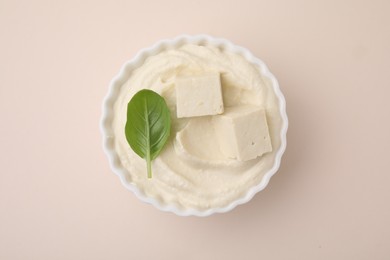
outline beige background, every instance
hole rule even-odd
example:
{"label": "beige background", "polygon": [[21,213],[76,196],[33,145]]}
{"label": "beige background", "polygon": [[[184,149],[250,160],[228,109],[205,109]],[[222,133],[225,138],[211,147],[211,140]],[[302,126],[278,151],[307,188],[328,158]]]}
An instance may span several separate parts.
{"label": "beige background", "polygon": [[[207,259],[390,259],[390,157],[390,5],[390,1],[289,1],[211,0],[125,1],[0,1],[0,260],[29,259]],[[249,49],[266,62],[279,81],[287,101],[290,124],[287,149],[281,168],[268,187],[250,202],[229,213],[216,215],[207,218],[181,217],[162,212],[141,202],[122,186],[118,178],[111,172],[102,148],[99,127],[101,103],[110,82],[125,61],[133,57],[140,48],[150,46],[160,39],[173,37],[183,33],[205,33],[226,38]]]}

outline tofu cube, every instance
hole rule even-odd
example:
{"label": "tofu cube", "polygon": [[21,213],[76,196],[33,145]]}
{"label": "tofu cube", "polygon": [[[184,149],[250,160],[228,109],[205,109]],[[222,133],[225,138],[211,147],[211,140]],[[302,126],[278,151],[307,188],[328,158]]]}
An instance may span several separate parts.
{"label": "tofu cube", "polygon": [[272,151],[271,139],[270,139],[265,110],[260,107],[250,106],[244,105],[246,106],[226,107],[224,114],[215,116],[213,116],[212,121],[221,151],[224,156],[241,161],[247,161]]}
{"label": "tofu cube", "polygon": [[224,109],[222,95],[220,79],[219,73],[210,73],[202,75],[182,77],[178,77],[175,82],[176,90],[177,117],[179,118],[211,115],[215,115],[223,113]]}

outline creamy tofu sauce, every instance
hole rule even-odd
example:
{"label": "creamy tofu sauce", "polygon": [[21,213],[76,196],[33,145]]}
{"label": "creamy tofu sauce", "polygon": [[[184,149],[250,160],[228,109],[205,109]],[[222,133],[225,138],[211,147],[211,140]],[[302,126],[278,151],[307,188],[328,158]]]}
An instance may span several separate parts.
{"label": "creamy tofu sauce", "polygon": [[[144,63],[130,74],[129,78],[121,88],[119,96],[114,105],[114,117],[113,124],[115,144],[115,149],[123,166],[127,171],[127,179],[147,196],[155,199],[164,204],[174,205],[181,209],[189,209],[206,210],[212,208],[221,208],[244,196],[250,188],[259,184],[264,174],[272,168],[275,160],[275,155],[281,144],[280,138],[282,125],[282,120],[277,97],[268,78],[262,76],[258,68],[240,55],[213,47],[187,44],[175,49],[167,50],[146,59]],[[260,106],[265,109],[272,146],[272,151],[250,161],[238,161],[224,156],[219,147],[216,136],[218,132],[214,131],[211,122],[211,116],[184,118],[177,118],[176,113],[175,78],[179,76],[184,76],[210,72],[219,72],[221,77],[224,107],[232,107],[242,105],[249,105]],[[132,96],[142,89],[151,89],[164,97],[171,112],[172,126],[171,134],[168,142],[161,153],[152,163],[153,179],[147,179],[145,160],[134,153],[127,143],[124,131],[127,116],[127,105]]]}

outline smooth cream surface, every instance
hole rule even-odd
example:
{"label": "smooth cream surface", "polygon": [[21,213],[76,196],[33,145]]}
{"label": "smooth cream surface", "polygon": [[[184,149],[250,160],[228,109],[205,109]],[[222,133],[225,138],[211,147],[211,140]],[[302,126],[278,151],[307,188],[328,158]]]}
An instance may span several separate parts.
{"label": "smooth cream surface", "polygon": [[[273,167],[275,155],[281,144],[280,135],[282,123],[278,104],[278,100],[268,79],[260,74],[259,69],[238,54],[212,47],[187,44],[175,49],[165,51],[150,57],[138,68],[131,73],[128,80],[121,88],[119,96],[114,105],[114,119],[113,124],[115,143],[115,149],[119,156],[122,164],[128,172],[127,179],[137,187],[147,196],[155,199],[164,204],[172,204],[179,208],[188,209],[206,210],[210,208],[221,208],[244,196],[250,188],[259,184],[264,174]],[[211,122],[211,116],[187,118],[177,118],[176,113],[175,78],[179,76],[196,75],[210,72],[220,72],[224,106],[231,107],[247,104],[263,107],[266,111],[273,151],[255,159],[243,162],[224,157],[219,148],[215,132]],[[171,134],[168,142],[161,153],[152,163],[153,179],[147,179],[145,160],[136,155],[128,145],[124,132],[127,115],[127,105],[132,96],[141,89],[152,89],[164,97],[171,111],[172,127]]]}

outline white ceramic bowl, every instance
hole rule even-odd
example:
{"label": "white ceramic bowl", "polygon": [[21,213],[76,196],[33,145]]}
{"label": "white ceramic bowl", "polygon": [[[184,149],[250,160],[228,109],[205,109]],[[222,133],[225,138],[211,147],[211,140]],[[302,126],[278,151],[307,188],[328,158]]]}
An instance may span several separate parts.
{"label": "white ceramic bowl", "polygon": [[[151,204],[163,211],[172,212],[180,216],[208,216],[215,213],[221,213],[230,211],[238,205],[246,203],[258,192],[264,189],[267,185],[270,179],[278,169],[280,165],[281,159],[286,147],[286,134],[288,126],[288,121],[286,113],[286,103],[283,95],[280,90],[277,80],[270,72],[264,62],[257,58],[246,49],[235,45],[226,39],[216,38],[206,35],[198,35],[194,36],[186,35],[182,35],[173,39],[160,41],[153,46],[139,51],[134,58],[123,65],[119,73],[111,82],[109,87],[109,91],[104,100],[103,105],[103,111],[101,121],[101,129],[103,136],[103,144],[104,150],[108,157],[112,170],[119,176],[121,181],[126,188],[130,190],[141,200]],[[283,121],[280,133],[281,144],[276,153],[276,157],[273,166],[269,171],[265,173],[260,183],[250,188],[244,196],[234,201],[225,207],[221,208],[214,208],[203,211],[192,209],[183,210],[178,208],[173,205],[163,205],[153,198],[147,197],[135,186],[127,181],[126,177],[127,171],[122,165],[114,148],[114,139],[112,126],[113,114],[113,105],[121,88],[133,70],[142,65],[145,59],[167,49],[176,48],[187,43],[196,44],[203,44],[212,45],[241,55],[249,62],[253,64],[258,68],[260,73],[271,81],[274,91],[278,99],[280,115]]]}

